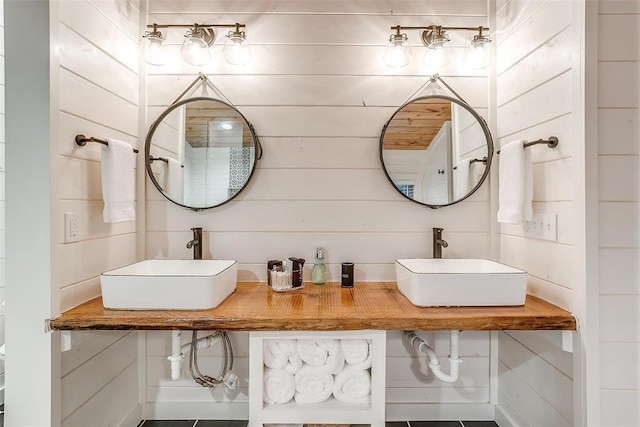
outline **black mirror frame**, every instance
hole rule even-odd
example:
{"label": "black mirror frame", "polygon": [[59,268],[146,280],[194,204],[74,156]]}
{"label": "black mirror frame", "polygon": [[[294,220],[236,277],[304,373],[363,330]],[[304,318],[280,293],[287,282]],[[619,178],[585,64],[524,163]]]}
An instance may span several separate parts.
{"label": "black mirror frame", "polygon": [[[148,176],[154,185],[163,196],[171,202],[177,205],[197,212],[222,206],[237,197],[246,187],[255,173],[257,162],[262,156],[262,149],[254,128],[252,125],[238,109],[232,105],[219,99],[208,97],[194,97],[181,100],[170,105],[151,125],[146,137],[145,144],[145,168]],[[175,201],[165,192],[155,178],[151,166],[150,156],[151,140],[156,130],[165,117],[179,107],[190,102],[196,101],[214,101],[224,105],[234,110],[245,122],[248,126],[251,133],[254,150],[254,159],[249,177],[242,187],[232,196],[228,198],[223,202],[215,205],[202,207],[195,207],[182,204]]]}
{"label": "black mirror frame", "polygon": [[[453,205],[466,199],[475,193],[479,189],[486,179],[489,173],[494,151],[494,147],[493,140],[486,121],[470,106],[465,102],[457,98],[444,95],[430,95],[411,99],[398,108],[384,126],[380,137],[379,150],[380,159],[385,175],[395,190],[399,192],[405,198],[421,205],[426,206],[432,209],[438,209],[444,207]],[[485,136],[488,151],[486,159],[486,164],[484,173],[475,187],[463,197],[446,204],[435,205],[422,202],[411,198],[398,189],[391,177],[385,165],[383,155],[383,143],[385,134],[390,123],[393,119],[404,107],[417,101],[434,98],[443,99],[456,103],[461,106],[471,113],[474,118],[479,122]]]}

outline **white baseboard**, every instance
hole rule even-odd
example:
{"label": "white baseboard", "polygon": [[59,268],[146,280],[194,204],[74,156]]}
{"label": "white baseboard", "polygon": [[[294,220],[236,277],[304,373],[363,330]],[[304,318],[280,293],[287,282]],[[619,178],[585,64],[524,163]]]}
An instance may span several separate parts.
{"label": "white baseboard", "polygon": [[495,410],[495,420],[496,424],[500,427],[530,427],[529,423],[510,405],[502,399],[501,405],[496,405]]}
{"label": "white baseboard", "polygon": [[[431,404],[417,403],[387,403],[386,408],[386,421],[427,420],[462,420],[493,421],[495,417],[495,406],[488,403],[435,403]],[[156,402],[142,405],[142,419],[163,419],[167,420],[192,419],[230,420],[235,419],[248,420],[249,408],[248,402],[234,403],[186,402]]]}
{"label": "white baseboard", "polygon": [[495,416],[494,405],[487,403],[433,403],[429,404],[419,403],[386,403],[386,421],[405,421],[409,420],[422,421],[472,420],[477,421],[493,421]]}
{"label": "white baseboard", "polygon": [[153,402],[142,405],[142,419],[157,419],[172,420],[189,419],[218,420],[247,420],[249,416],[249,406],[248,402],[235,403],[187,402]]}
{"label": "white baseboard", "polygon": [[118,425],[120,427],[137,427],[142,419],[142,409],[141,405],[137,405]]}

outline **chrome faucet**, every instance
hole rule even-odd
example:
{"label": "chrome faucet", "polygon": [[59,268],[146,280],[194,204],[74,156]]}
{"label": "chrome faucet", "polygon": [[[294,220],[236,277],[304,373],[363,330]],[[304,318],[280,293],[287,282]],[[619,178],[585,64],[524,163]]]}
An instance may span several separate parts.
{"label": "chrome faucet", "polygon": [[433,227],[433,258],[442,258],[442,248],[448,247],[448,244],[442,237],[443,228]]}
{"label": "chrome faucet", "polygon": [[193,248],[193,259],[200,260],[202,259],[202,227],[195,227],[190,229],[193,231],[193,240],[186,243],[186,248],[190,249]]}

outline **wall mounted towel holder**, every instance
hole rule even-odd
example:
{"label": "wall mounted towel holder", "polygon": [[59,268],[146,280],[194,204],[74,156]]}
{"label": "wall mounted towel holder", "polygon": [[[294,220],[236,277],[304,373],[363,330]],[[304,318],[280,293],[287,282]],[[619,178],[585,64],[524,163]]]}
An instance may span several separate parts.
{"label": "wall mounted towel holder", "polygon": [[[159,161],[161,161],[168,164],[168,159],[163,157],[156,157],[150,156],[149,159],[150,162]],[[182,168],[184,168],[184,165],[181,165]]]}
{"label": "wall mounted towel holder", "polygon": [[[550,148],[555,148],[558,146],[559,140],[556,136],[552,136],[545,140],[544,139],[540,139],[536,141],[527,142],[522,145],[526,148],[535,145],[541,144],[545,144]],[[497,154],[500,154],[500,151],[497,151]]]}
{"label": "wall mounted towel holder", "polygon": [[[79,134],[75,136],[75,141],[77,145],[83,147],[85,146],[87,142],[97,142],[101,144],[109,146],[108,145],[108,141],[92,137],[87,137],[83,134]],[[138,153],[139,151],[137,149],[133,148],[133,153]]]}
{"label": "wall mounted towel holder", "polygon": [[[469,163],[470,165],[474,163],[483,163],[485,166],[487,163],[487,158],[485,157],[481,159],[475,158],[477,159],[472,159]],[[455,170],[457,170],[458,166],[456,166],[452,168]]]}

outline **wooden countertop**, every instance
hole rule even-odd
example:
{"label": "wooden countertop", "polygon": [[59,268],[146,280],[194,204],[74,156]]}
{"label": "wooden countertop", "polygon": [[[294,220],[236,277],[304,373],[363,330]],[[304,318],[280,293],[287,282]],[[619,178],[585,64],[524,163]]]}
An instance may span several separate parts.
{"label": "wooden countertop", "polygon": [[502,307],[415,307],[399,292],[394,282],[369,282],[357,284],[353,289],[342,289],[338,283],[331,283],[321,286],[306,283],[304,289],[291,292],[277,293],[269,289],[262,283],[238,283],[236,291],[215,309],[195,311],[181,310],[110,310],[104,308],[100,297],[69,310],[50,322],[51,330],[200,330],[255,331],[297,330],[312,331],[359,330],[369,329],[390,330],[576,330],[575,317],[565,310],[532,296],[528,296],[524,306]]}

